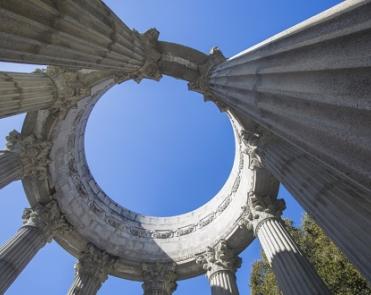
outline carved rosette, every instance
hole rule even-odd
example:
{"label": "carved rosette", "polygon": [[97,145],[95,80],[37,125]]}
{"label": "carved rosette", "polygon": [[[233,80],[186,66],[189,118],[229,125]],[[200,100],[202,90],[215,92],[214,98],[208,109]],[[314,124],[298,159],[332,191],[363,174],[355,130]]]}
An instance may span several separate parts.
{"label": "carved rosette", "polygon": [[50,163],[49,156],[52,144],[50,142],[44,141],[38,139],[32,135],[24,137],[18,132],[14,130],[6,137],[7,143],[7,148],[9,152],[17,153],[21,161],[23,168],[22,175],[20,175],[21,178],[29,176],[36,176],[39,180],[43,180],[47,178],[48,164]]}
{"label": "carved rosette", "polygon": [[88,243],[85,251],[81,253],[79,260],[75,265],[76,274],[81,278],[86,278],[96,280],[101,284],[107,279],[109,274],[113,268],[116,261],[116,258],[110,255],[106,252],[97,248],[94,244]]}
{"label": "carved rosette", "polygon": [[228,245],[226,240],[221,240],[214,248],[208,247],[205,253],[196,258],[196,263],[201,264],[204,270],[206,270],[208,278],[210,279],[216,274],[221,271],[226,271],[231,272],[233,275],[241,265],[241,258],[236,255],[233,250]]}
{"label": "carved rosette", "polygon": [[65,217],[61,212],[59,207],[56,201],[53,200],[48,203],[44,205],[38,205],[33,208],[26,208],[23,213],[22,217],[24,226],[30,226],[35,227],[42,231],[45,237],[46,241],[50,242],[53,236],[57,234],[61,234],[62,235],[72,230],[72,226],[68,222]]}
{"label": "carved rosette", "polygon": [[142,286],[145,294],[171,294],[175,291],[177,286],[176,282],[177,278],[176,269],[176,263],[143,263],[142,266],[143,280],[144,282]]}
{"label": "carved rosette", "polygon": [[212,69],[219,64],[224,62],[226,59],[221,51],[217,46],[211,49],[208,59],[205,64],[199,65],[199,78],[196,80],[188,83],[188,89],[192,91],[198,92],[204,95],[204,101],[213,101],[217,106],[221,112],[225,112],[227,110],[227,106],[220,100],[218,100],[211,90],[209,86],[208,87],[209,74]]}

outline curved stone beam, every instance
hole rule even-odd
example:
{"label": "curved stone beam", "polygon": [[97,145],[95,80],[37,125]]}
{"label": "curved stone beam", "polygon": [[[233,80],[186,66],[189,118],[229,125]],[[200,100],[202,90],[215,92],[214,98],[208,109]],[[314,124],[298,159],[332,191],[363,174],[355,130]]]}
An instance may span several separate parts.
{"label": "curved stone beam", "polygon": [[185,80],[190,82],[195,81],[199,78],[200,74],[200,66],[206,63],[209,58],[206,54],[192,48],[177,44],[163,41],[158,41],[158,49],[161,54],[159,62],[160,73],[179,79]]}
{"label": "curved stone beam", "polygon": [[344,2],[239,54],[211,70],[208,81],[209,90],[215,95],[215,99],[240,112],[245,117],[250,118],[292,144],[343,174],[344,178],[366,188],[371,189],[371,134],[369,126],[371,126],[371,20],[371,1],[367,0],[344,1]]}
{"label": "curved stone beam", "polygon": [[142,34],[130,29],[100,0],[68,0],[64,1],[58,0],[54,1],[48,0],[43,1],[29,0],[0,1],[0,22],[2,26],[0,34],[0,60],[6,61],[37,64],[60,65],[74,67],[116,70],[130,75],[134,78],[139,80],[144,77],[156,79],[161,78],[156,63],[160,57],[153,45],[157,40],[159,33],[154,28]]}

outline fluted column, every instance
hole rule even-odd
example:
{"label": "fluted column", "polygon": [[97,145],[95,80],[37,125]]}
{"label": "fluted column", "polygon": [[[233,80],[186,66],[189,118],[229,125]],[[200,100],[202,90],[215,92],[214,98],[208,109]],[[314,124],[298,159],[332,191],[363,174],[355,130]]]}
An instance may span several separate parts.
{"label": "fluted column", "polygon": [[278,200],[270,199],[266,196],[260,196],[253,193],[249,194],[246,216],[246,226],[252,226],[255,234],[258,238],[277,279],[278,284],[281,290],[284,295],[295,295],[299,294],[308,295],[319,295],[330,294],[326,286],[316,272],[313,267],[303,255],[289,234],[281,223],[279,217],[285,206],[283,200]]}
{"label": "fluted column", "polygon": [[160,79],[156,63],[160,58],[152,41],[157,41],[158,33],[155,29],[142,34],[130,29],[100,0],[89,1],[85,0],[71,1],[30,1],[14,0],[14,1],[0,1],[0,21],[2,28],[0,35],[0,60],[37,64],[60,65],[84,68],[110,69],[131,75],[138,78],[144,76],[149,78]]}
{"label": "fluted column", "polygon": [[102,284],[108,277],[108,275],[113,266],[115,262],[115,258],[111,256],[107,253],[99,249],[92,244],[88,244],[86,251],[83,252],[75,266],[75,277],[72,285],[69,291],[68,290],[68,295],[93,295],[97,293]]}
{"label": "fluted column", "polygon": [[371,270],[369,261],[371,261],[371,237],[370,233],[371,223],[371,191],[362,188],[354,184],[336,171],[328,168],[320,162],[294,146],[272,135],[264,133],[254,135],[250,133],[249,139],[250,145],[255,152],[255,159],[275,176],[286,187],[305,210],[310,214],[326,233],[367,279],[371,282]]}
{"label": "fluted column", "polygon": [[371,188],[371,133],[369,129],[371,125],[371,61],[370,57],[371,47],[371,24],[370,20],[371,10],[371,1],[367,0],[346,1],[243,52],[209,70],[207,93],[214,93],[214,99],[241,113],[243,117],[252,119],[272,132],[345,175],[350,179],[366,188]]}
{"label": "fluted column", "polygon": [[27,209],[24,211],[23,218],[24,225],[19,229],[15,236],[5,243],[0,249],[0,294],[3,294],[15,280],[18,276],[37,253],[52,237],[56,231],[62,231],[71,230],[69,225],[61,214],[55,201],[53,201],[44,206],[39,206],[34,209]]}
{"label": "fluted column", "polygon": [[238,288],[236,283],[236,279],[235,272],[239,268],[241,264],[241,260],[233,251],[227,244],[226,240],[221,240],[216,246],[215,248],[208,248],[206,252],[202,255],[197,258],[196,262],[202,265],[204,270],[205,270],[211,287],[211,291],[212,295],[238,295],[239,293]]}
{"label": "fluted column", "polygon": [[39,140],[32,135],[30,136],[24,137],[19,133],[14,130],[7,136],[7,151],[0,151],[0,188],[1,188],[13,181],[29,176],[35,176],[40,180],[45,178],[49,161],[48,157],[51,146],[49,142]]}
{"label": "fluted column", "polygon": [[0,72],[0,118],[25,112],[37,110],[49,107],[56,99],[56,87],[52,80],[42,73],[20,73]]}
{"label": "fluted column", "polygon": [[176,281],[177,277],[176,272],[176,264],[174,263],[164,264],[166,263],[145,263],[142,265],[143,279],[143,285],[144,295],[171,295],[175,291],[177,286]]}
{"label": "fluted column", "polygon": [[18,154],[12,152],[6,151],[0,151],[0,189],[4,187],[10,183],[21,178],[22,176],[23,166]]}

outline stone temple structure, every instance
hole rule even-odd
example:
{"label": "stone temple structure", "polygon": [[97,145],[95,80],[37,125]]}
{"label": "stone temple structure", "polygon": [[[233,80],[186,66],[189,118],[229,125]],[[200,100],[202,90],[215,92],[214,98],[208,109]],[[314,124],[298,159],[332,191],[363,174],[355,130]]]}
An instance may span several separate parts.
{"label": "stone temple structure", "polygon": [[[257,237],[272,266],[283,294],[329,294],[328,290],[280,222],[280,217],[285,207],[284,201],[276,198],[279,183],[283,184],[367,279],[371,282],[371,0],[348,0],[227,60],[217,47],[208,55],[191,48],[159,40],[159,33],[155,28],[142,33],[129,29],[101,0],[2,0],[0,4],[0,60],[5,61],[49,65],[46,70],[32,73],[0,72],[0,118],[27,112],[21,133],[9,132],[7,150],[0,152],[0,188],[21,178],[30,206],[23,214],[23,225],[0,249],[0,294],[4,293],[39,250],[53,239],[77,259],[75,277],[68,294],[96,294],[109,275],[143,282],[144,295],[168,295],[173,293],[178,281],[206,273],[213,295],[238,295],[235,273],[242,262],[237,255]],[[189,89],[201,93],[228,115],[233,125],[236,144],[236,154],[232,171],[223,188],[207,203],[193,212],[167,218],[144,216],[125,208],[111,200],[101,189],[90,173],[84,150],[84,133],[89,115],[95,104],[109,88],[128,80],[161,79],[163,74],[188,81]]]}

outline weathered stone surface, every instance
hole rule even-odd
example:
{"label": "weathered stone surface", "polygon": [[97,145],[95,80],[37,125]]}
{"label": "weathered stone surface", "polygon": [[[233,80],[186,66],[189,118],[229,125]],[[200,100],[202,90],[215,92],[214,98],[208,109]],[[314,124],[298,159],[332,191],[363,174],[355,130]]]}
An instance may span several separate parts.
{"label": "weathered stone surface", "polygon": [[279,286],[283,294],[288,295],[298,295],[296,294],[311,295],[316,294],[320,295],[331,294],[308,260],[304,257],[293,241],[289,234],[282,225],[276,218],[267,217],[258,224],[255,230],[264,251],[274,271]]}
{"label": "weathered stone surface", "polygon": [[[263,165],[272,172],[275,177],[294,195],[300,204],[316,221],[356,267],[363,273],[365,277],[371,280],[371,270],[368,263],[371,259],[371,237],[368,230],[371,226],[371,211],[370,190],[366,190],[349,181],[340,173],[327,167],[316,159],[292,145],[272,135],[270,140],[260,145],[256,151]],[[341,226],[338,225],[341,220]]]}
{"label": "weathered stone surface", "polygon": [[93,295],[97,293],[102,284],[108,277],[108,275],[113,268],[116,258],[111,256],[107,253],[99,249],[92,244],[88,244],[85,251],[81,254],[79,260],[75,266],[75,277],[72,285],[68,293],[70,295]]}
{"label": "weathered stone surface", "polygon": [[343,174],[354,182],[366,188],[371,188],[371,134],[368,129],[371,124],[371,103],[370,99],[371,85],[371,60],[369,56],[371,49],[371,25],[370,21],[371,9],[371,2],[364,0],[347,1],[261,43],[233,57],[212,69],[209,76],[208,88],[217,100],[240,113],[244,117],[250,118],[287,141]]}
{"label": "weathered stone surface", "polygon": [[144,291],[144,295],[171,295],[175,291],[177,286],[176,282],[177,278],[176,269],[176,263],[163,264],[159,263],[142,263],[143,277],[143,282],[144,282],[142,286]]}
{"label": "weathered stone surface", "polygon": [[0,249],[0,294],[2,294],[6,291],[41,248],[58,232],[60,234],[72,229],[69,224],[61,213],[56,202],[53,201],[43,206],[38,206],[33,209],[25,209],[23,216],[22,215],[24,225],[17,231],[16,235],[4,244]]}
{"label": "weathered stone surface", "polygon": [[135,73],[147,67],[146,54],[148,54],[146,44],[138,34],[127,27],[103,2],[98,0],[88,1],[84,0],[74,1],[26,1],[16,0],[12,1],[0,1],[0,21],[2,25],[0,36],[0,54],[1,60],[41,64],[50,64],[85,68],[110,69],[125,73]]}
{"label": "weathered stone surface", "polygon": [[241,258],[238,257],[234,251],[230,248],[225,240],[221,240],[214,248],[210,247],[206,250],[206,252],[197,258],[197,263],[201,264],[207,275],[210,283],[211,289],[213,295],[237,295],[239,294],[237,286],[236,281],[235,273],[241,265]]}

